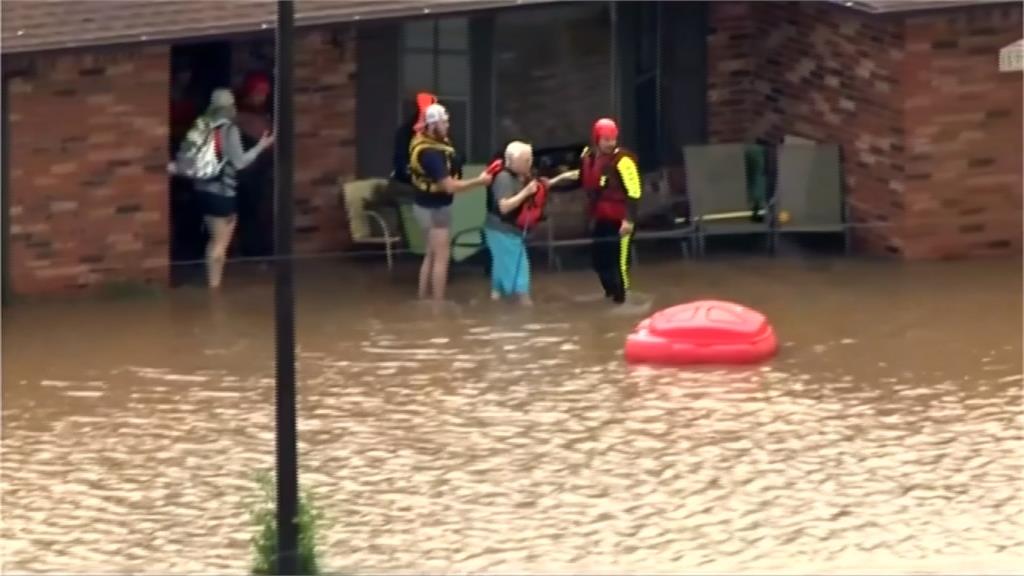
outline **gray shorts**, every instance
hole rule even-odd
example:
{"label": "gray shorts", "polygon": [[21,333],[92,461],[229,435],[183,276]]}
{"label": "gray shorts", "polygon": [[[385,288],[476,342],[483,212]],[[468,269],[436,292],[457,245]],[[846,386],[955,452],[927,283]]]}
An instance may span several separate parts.
{"label": "gray shorts", "polygon": [[414,216],[421,227],[427,231],[438,228],[450,228],[452,219],[451,212],[451,206],[446,206],[433,208],[429,208],[414,204],[413,208]]}

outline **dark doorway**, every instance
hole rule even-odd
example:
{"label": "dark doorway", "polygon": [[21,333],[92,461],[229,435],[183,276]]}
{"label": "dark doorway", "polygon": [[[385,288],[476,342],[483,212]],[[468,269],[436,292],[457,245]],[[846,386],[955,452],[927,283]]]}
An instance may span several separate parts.
{"label": "dark doorway", "polygon": [[[194,121],[205,109],[213,90],[231,85],[231,55],[230,44],[223,42],[173,46],[171,56],[171,96],[169,104],[170,132],[169,158],[175,154],[183,137]],[[204,259],[206,236],[201,212],[191,180],[176,177],[171,179],[170,256],[172,264],[172,282],[179,284],[202,274],[203,267],[199,262]],[[187,262],[197,263],[191,267]]]}

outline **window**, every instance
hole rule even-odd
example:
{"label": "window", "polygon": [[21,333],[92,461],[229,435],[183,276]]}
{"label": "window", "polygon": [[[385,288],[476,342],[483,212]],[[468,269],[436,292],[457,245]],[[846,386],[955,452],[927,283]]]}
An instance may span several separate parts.
{"label": "window", "polygon": [[[466,17],[415,20],[403,23],[401,59],[403,101],[418,91],[432,91],[448,109],[451,119],[451,137],[458,149],[467,153],[470,149],[470,101],[471,79],[469,36],[469,23]],[[403,120],[410,111],[402,109],[401,116]]]}

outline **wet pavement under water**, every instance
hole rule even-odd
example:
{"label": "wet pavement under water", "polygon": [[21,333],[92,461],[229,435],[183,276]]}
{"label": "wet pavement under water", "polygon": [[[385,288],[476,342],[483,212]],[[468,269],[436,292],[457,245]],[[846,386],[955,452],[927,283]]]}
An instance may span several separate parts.
{"label": "wet pavement under water", "polygon": [[[439,314],[411,300],[411,270],[395,279],[345,263],[302,264],[298,290],[301,479],[326,516],[320,536],[322,566],[348,572],[419,571],[665,573],[725,571],[1018,571],[1024,562],[1021,266],[1011,261],[920,264],[853,260],[728,260],[649,264],[636,269],[635,286],[659,307],[701,297],[730,298],[766,312],[780,336],[781,354],[763,367],[683,369],[628,367],[621,358],[622,339],[639,317],[608,314],[605,303],[575,303],[572,296],[594,291],[595,281],[586,270],[537,275],[535,309],[489,303],[485,278],[467,273],[453,279],[452,306]],[[252,473],[272,468],[274,412],[271,274],[228,267],[228,285],[219,299],[191,286],[154,298],[19,305],[3,311],[2,562],[4,571],[244,573],[250,566],[248,505],[257,495]]]}

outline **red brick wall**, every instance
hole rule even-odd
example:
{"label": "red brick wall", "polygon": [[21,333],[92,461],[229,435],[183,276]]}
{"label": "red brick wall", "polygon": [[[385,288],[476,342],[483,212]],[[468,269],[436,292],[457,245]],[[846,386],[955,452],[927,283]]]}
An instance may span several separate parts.
{"label": "red brick wall", "polygon": [[300,35],[295,45],[295,147],[296,161],[295,184],[296,209],[295,216],[295,250],[306,253],[338,250],[349,243],[345,214],[340,198],[339,177],[350,181],[356,176],[355,131],[356,98],[355,91],[355,35],[351,29],[309,31]]}
{"label": "red brick wall", "polygon": [[29,73],[12,80],[9,88],[10,168],[10,263],[12,290],[17,294],[63,291],[115,281],[167,282],[168,275],[168,180],[166,174],[168,130],[169,52],[166,47],[134,48],[123,50],[36,57],[29,62]]}
{"label": "red brick wall", "polygon": [[[10,260],[12,288],[16,294],[66,291],[120,281],[167,283],[169,276],[169,190],[165,167],[168,159],[169,47],[162,46],[35,56],[28,60],[28,73],[13,80],[10,87],[11,184],[10,199],[11,230]],[[355,71],[354,36],[347,31],[318,30],[300,34],[296,44],[295,95],[296,117],[295,250],[304,253],[338,250],[349,242],[345,216],[339,200],[339,178],[355,178]]]}
{"label": "red brick wall", "polygon": [[754,12],[758,5],[748,2],[709,2],[709,26],[707,42],[708,73],[707,84],[708,116],[708,135],[711,142],[735,142],[747,140],[750,135],[749,112],[752,103],[753,75],[755,68],[754,50],[757,40],[754,36],[756,20]]}
{"label": "red brick wall", "polygon": [[[300,32],[295,47],[295,119],[296,123],[295,222],[295,250],[301,254],[339,250],[349,243],[347,222],[340,198],[339,178],[355,179],[355,35],[347,28]],[[249,71],[273,68],[273,39],[258,39],[232,43],[233,75],[238,84]]]}
{"label": "red brick wall", "polygon": [[[845,183],[851,206],[851,221],[873,225],[855,229],[854,238],[871,251],[901,252],[899,217],[901,209],[903,162],[903,125],[901,84],[903,29],[900,20],[873,16],[824,4],[767,2],[746,4],[745,11],[736,6],[711,4],[711,17],[716,29],[725,21],[732,43],[712,38],[712,84],[728,84],[730,76],[749,71],[751,79],[730,90],[731,97],[716,103],[709,92],[711,134],[714,141],[731,141],[764,139],[775,144],[788,134],[842,145]],[[714,60],[731,50],[733,55],[725,61]]]}
{"label": "red brick wall", "polygon": [[999,73],[998,50],[1021,38],[1022,14],[1019,4],[941,12],[909,17],[906,21],[906,131],[909,156],[905,196],[906,255],[913,257],[938,258],[1020,251],[1024,146],[1022,142],[1022,73]]}
{"label": "red brick wall", "polygon": [[712,141],[779,140],[787,133],[842,145],[844,178],[854,224],[854,238],[868,251],[895,253],[916,259],[1020,250],[1021,172],[1021,74],[998,74],[997,49],[1020,37],[1021,9],[1002,6],[947,10],[911,16],[877,16],[816,2],[711,3],[709,48],[709,130]]}

